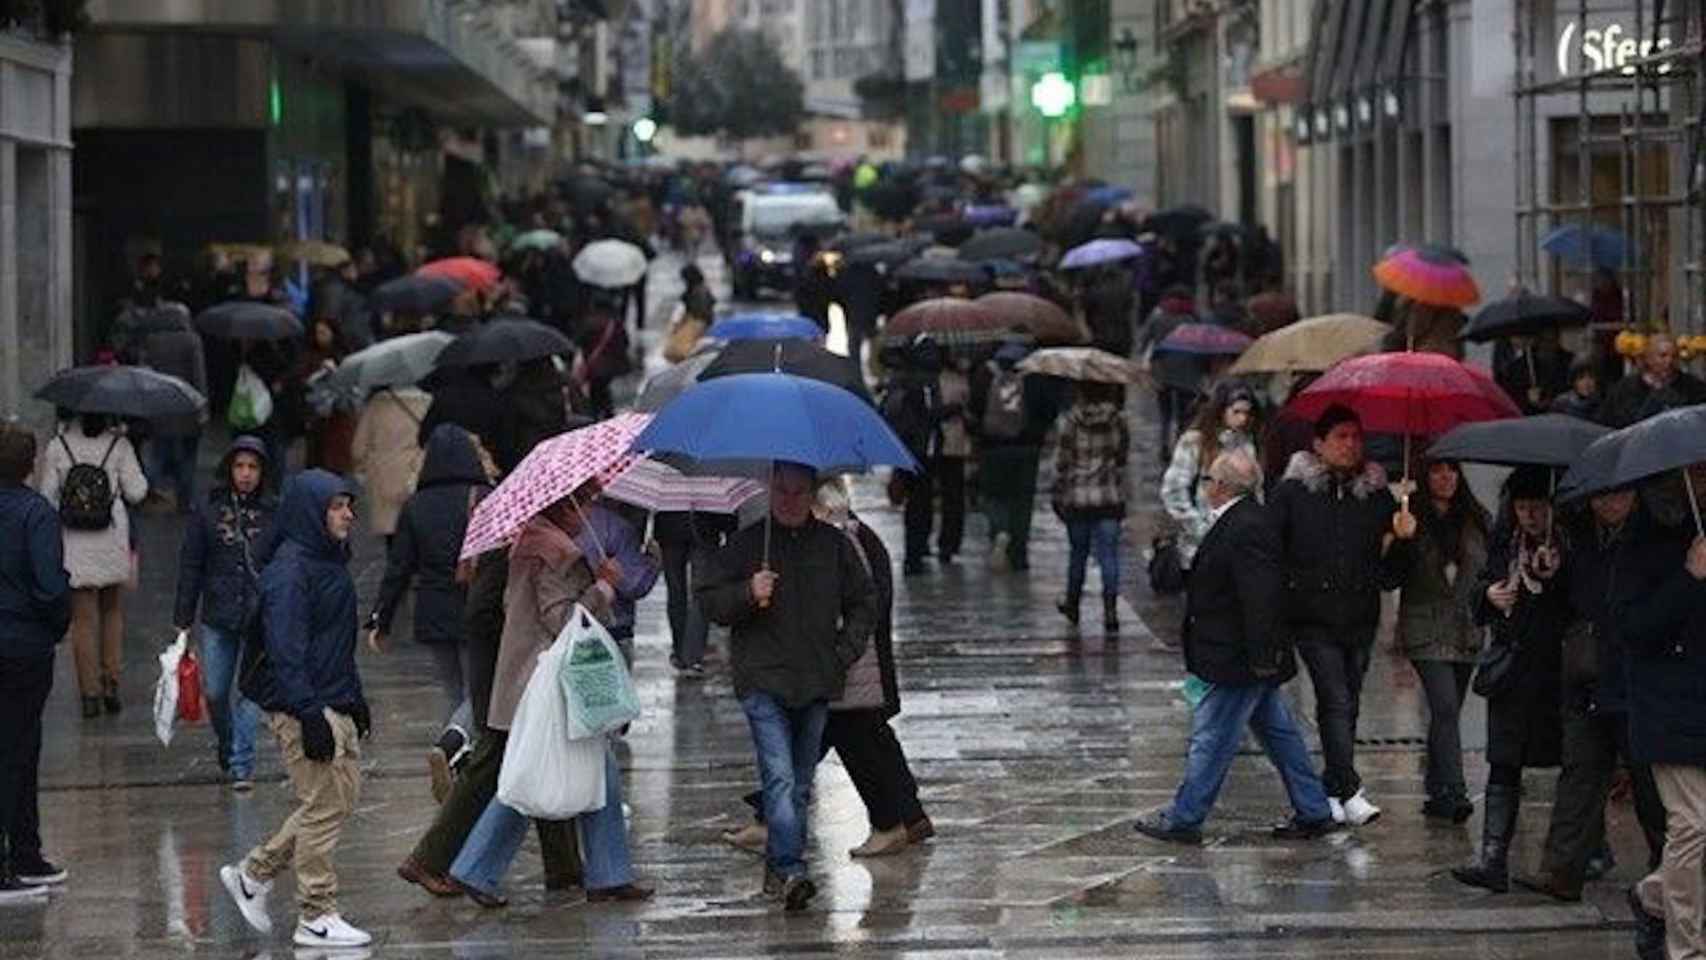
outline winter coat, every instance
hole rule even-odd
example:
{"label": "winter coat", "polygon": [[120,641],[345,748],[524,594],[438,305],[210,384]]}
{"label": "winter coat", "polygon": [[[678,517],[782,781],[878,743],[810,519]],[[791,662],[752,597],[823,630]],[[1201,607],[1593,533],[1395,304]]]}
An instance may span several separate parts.
{"label": "winter coat", "polygon": [[[1182,565],[1188,569],[1200,542],[1207,531],[1211,512],[1207,502],[1208,464],[1201,463],[1203,434],[1197,430],[1188,430],[1180,436],[1175,446],[1169,466],[1163,475],[1160,495],[1163,507],[1173,521],[1177,532],[1176,541]],[[1248,433],[1223,428],[1219,436],[1220,451],[1225,452],[1244,452],[1255,462],[1260,463],[1254,441]]]}
{"label": "winter coat", "polygon": [[1282,684],[1297,673],[1292,643],[1284,622],[1285,595],[1281,565],[1281,550],[1276,530],[1259,502],[1247,496],[1232,504],[1209,528],[1197,552],[1197,563],[1189,577],[1182,635],[1188,672],[1210,683],[1235,685]]}
{"label": "winter coat", "polygon": [[[1562,763],[1561,682],[1563,639],[1571,617],[1567,585],[1562,569],[1550,578],[1525,577],[1518,581],[1524,585],[1509,616],[1498,610],[1486,597],[1487,589],[1497,582],[1508,581],[1523,557],[1518,534],[1508,522],[1495,532],[1484,565],[1475,579],[1474,622],[1488,628],[1488,643],[1516,644],[1516,659],[1511,671],[1518,679],[1507,692],[1488,700],[1487,760],[1490,764],[1524,767],[1552,767]],[[1560,529],[1554,535],[1568,565],[1571,551]]]}
{"label": "winter coat", "polygon": [[[1477,659],[1482,647],[1482,632],[1473,620],[1478,580],[1476,573],[1486,565],[1487,541],[1482,529],[1465,516],[1454,521],[1436,516],[1419,517],[1418,535],[1407,553],[1410,562],[1400,571],[1402,595],[1398,615],[1396,646],[1401,654],[1411,659],[1471,663]],[[1447,541],[1460,539],[1455,552]],[[1433,511],[1432,504],[1422,504],[1419,510]]]}
{"label": "winter coat", "polygon": [[857,553],[840,530],[812,518],[798,528],[771,523],[768,567],[779,574],[770,606],[760,609],[751,597],[750,580],[765,562],[765,524],[757,524],[736,534],[726,547],[712,555],[695,594],[708,621],[731,627],[731,654],[734,688],[738,697],[757,692],[770,694],[792,709],[841,696],[846,672],[867,647],[879,618],[877,595]]}
{"label": "winter coat", "polygon": [[607,623],[614,591],[605,581],[596,579],[587,559],[569,535],[543,517],[535,517],[524,529],[510,553],[507,583],[504,593],[504,620],[486,721],[490,729],[510,730],[514,715],[540,655],[554,643],[578,603],[596,618]]}
{"label": "winter coat", "polygon": [[488,480],[472,436],[457,425],[442,424],[432,433],[415,491],[401,513],[388,551],[387,566],[375,608],[379,631],[389,633],[397,609],[412,582],[415,588],[414,639],[428,644],[461,642],[465,587],[456,582],[456,571],[474,493],[487,487]]}
{"label": "winter coat", "polygon": [[1052,502],[1056,511],[1067,521],[1118,518],[1125,515],[1125,467],[1130,446],[1130,432],[1119,406],[1112,403],[1075,404],[1061,419],[1056,443],[1055,476]]}
{"label": "winter coat", "polygon": [[631,636],[634,629],[637,602],[653,589],[662,567],[644,548],[639,530],[608,506],[595,502],[581,508],[583,527],[575,539],[579,549],[595,569],[609,559],[615,559],[623,572],[620,580],[612,585],[614,589],[609,616],[603,620],[613,634]]}
{"label": "winter coat", "polygon": [[64,481],[73,464],[100,464],[105,457],[105,469],[114,495],[112,524],[103,530],[63,530],[64,560],[73,589],[109,587],[126,583],[131,575],[131,544],[127,504],[140,504],[150,489],[131,442],[118,430],[108,430],[95,437],[87,437],[79,425],[67,426],[47,444],[43,457],[40,493],[57,507]]}
{"label": "winter coat", "polygon": [[1621,379],[1608,390],[1596,416],[1598,422],[1615,429],[1625,427],[1673,408],[1706,403],[1706,383],[1687,373],[1678,373],[1671,382],[1659,389],[1654,389],[1642,373],[1637,371]]}
{"label": "winter coat", "polygon": [[[1535,351],[1532,362],[1534,377],[1530,376],[1530,363],[1527,352],[1515,352],[1497,372],[1497,382],[1517,404],[1525,415],[1547,412],[1553,398],[1560,396],[1570,390],[1570,371],[1575,358],[1569,351],[1557,349],[1545,351]],[[1537,384],[1541,392],[1541,405],[1530,403],[1528,389]]]}
{"label": "winter coat", "polygon": [[1371,643],[1379,617],[1381,591],[1397,588],[1408,558],[1404,543],[1396,540],[1383,557],[1381,547],[1398,506],[1388,489],[1385,471],[1376,462],[1367,462],[1359,473],[1348,479],[1337,478],[1313,452],[1301,451],[1294,455],[1281,481],[1269,499],[1270,515],[1280,535],[1287,600],[1287,618],[1295,629],[1326,633],[1344,643]]}
{"label": "winter coat", "polygon": [[[170,329],[155,329],[143,338],[137,362],[158,372],[182,379],[204,396],[208,395],[208,379],[202,339],[192,328],[187,310],[174,304],[172,309],[161,308],[152,315],[158,323],[174,322]],[[150,422],[156,436],[199,436],[206,420],[206,414],[193,413],[155,419]]]}
{"label": "winter coat", "polygon": [[417,440],[418,430],[433,400],[415,388],[386,389],[377,392],[367,401],[356,427],[352,448],[354,469],[365,476],[365,505],[370,531],[388,537],[395,533],[402,508],[414,490],[424,453]]}
{"label": "winter coat", "polygon": [[51,503],[35,491],[20,485],[0,485],[0,659],[18,659],[52,655],[55,645],[64,637],[70,622],[70,582],[64,567],[64,546],[57,514]]}
{"label": "winter coat", "polygon": [[[273,522],[277,507],[276,499],[266,491],[266,453],[264,443],[251,436],[238,436],[221,460],[217,475],[221,480],[188,522],[179,555],[179,569],[173,623],[185,627],[195,622],[199,606],[201,623],[218,630],[233,633],[243,628],[258,594],[259,560],[256,549]],[[241,496],[230,487],[230,463],[238,452],[247,452],[259,457],[263,465],[263,482],[252,495]]]}
{"label": "winter coat", "polygon": [[1616,534],[1604,534],[1590,517],[1572,539],[1574,547],[1565,568],[1573,620],[1584,624],[1570,636],[1591,637],[1593,652],[1591,673],[1583,674],[1570,668],[1582,659],[1566,648],[1564,691],[1566,709],[1582,709],[1589,705],[1601,713],[1621,713],[1628,709],[1629,689],[1627,643],[1646,643],[1625,621],[1621,609],[1632,596],[1637,598],[1667,578],[1686,546],[1675,532],[1658,524],[1644,506],[1638,506]]}
{"label": "winter coat", "polygon": [[1584,397],[1571,388],[1558,395],[1551,403],[1549,411],[1586,420],[1594,420],[1601,401],[1597,396]]}
{"label": "winter coat", "polygon": [[287,481],[275,519],[279,546],[261,573],[259,618],[266,656],[240,679],[241,692],[264,710],[300,717],[327,707],[348,713],[366,702],[355,660],[358,627],[356,587],[348,569],[349,544],[332,539],[325,526],[326,509],[335,496],[353,493],[345,480],[317,468],[295,474]]}
{"label": "winter coat", "polygon": [[983,431],[982,423],[995,377],[995,366],[1016,364],[1025,354],[1024,350],[1010,351],[1004,347],[995,360],[974,369],[971,380],[970,425],[981,452],[986,453],[995,448],[1040,448],[1063,408],[1068,384],[1064,381],[1053,377],[1031,374],[1022,377],[1024,418],[1024,427],[1016,437],[1008,438],[991,436]]}
{"label": "winter coat", "polygon": [[843,531],[854,546],[872,579],[878,606],[878,619],[871,644],[847,671],[842,697],[830,705],[832,710],[868,709],[881,711],[885,720],[900,713],[900,699],[893,647],[893,574],[891,557],[878,535],[855,517],[850,517]]}
{"label": "winter coat", "polygon": [[[495,449],[495,440],[503,434],[507,415],[502,398],[486,377],[470,369],[456,369],[435,374],[435,382],[424,413],[417,413],[415,424],[417,445],[423,447],[429,442],[431,434],[438,424],[448,422],[462,427],[481,439],[491,449]],[[409,409],[417,410],[413,397]]]}
{"label": "winter coat", "polygon": [[1625,595],[1617,617],[1624,627],[1629,659],[1629,727],[1631,755],[1636,762],[1706,766],[1706,658],[1706,582],[1689,575],[1680,556],[1675,558],[1672,570],[1649,589]]}

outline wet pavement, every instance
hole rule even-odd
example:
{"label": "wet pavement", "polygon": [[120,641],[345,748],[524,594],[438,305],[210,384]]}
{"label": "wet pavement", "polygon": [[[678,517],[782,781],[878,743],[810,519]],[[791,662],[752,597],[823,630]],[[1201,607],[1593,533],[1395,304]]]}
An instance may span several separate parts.
{"label": "wet pavement", "polygon": [[[954,958],[1413,958],[1626,957],[1632,952],[1622,893],[1643,857],[1627,805],[1609,814],[1620,867],[1579,905],[1561,905],[1527,893],[1492,896],[1458,886],[1445,871],[1469,857],[1481,818],[1460,827],[1429,826],[1420,818],[1423,711],[1407,668],[1379,656],[1364,695],[1363,774],[1386,814],[1377,824],[1317,842],[1274,842],[1265,829],[1288,813],[1278,780],[1253,749],[1236,763],[1201,850],[1163,846],[1132,833],[1134,815],[1168,802],[1180,773],[1188,724],[1179,657],[1160,642],[1176,632],[1176,602],[1152,597],[1139,579],[1159,478],[1147,406],[1136,404],[1141,500],[1128,525],[1123,633],[1070,632],[1052,606],[1064,580],[1065,536],[1040,500],[1030,573],[993,573],[981,561],[983,522],[973,518],[960,562],[899,583],[895,624],[905,712],[895,723],[939,833],[931,843],[883,860],[852,861],[845,852],[867,833],[862,807],[833,755],[818,771],[810,861],[822,894],[807,913],[785,916],[756,899],[762,865],[717,838],[747,815],[738,797],[755,782],[749,740],[714,637],[710,679],[679,681],[668,666],[662,586],[640,606],[637,675],[646,713],[628,734],[623,760],[636,871],[659,892],[647,905],[590,906],[577,894],[544,893],[536,844],[530,838],[508,881],[513,904],[500,912],[430,898],[392,873],[433,815],[424,756],[443,713],[429,658],[400,623],[389,655],[360,654],[376,732],[365,748],[363,796],[337,856],[345,915],[375,933],[374,957],[733,957],[807,955]],[[126,711],[118,717],[80,720],[68,651],[62,655],[48,712],[41,815],[48,852],[71,870],[71,881],[45,902],[0,906],[0,957],[292,956],[289,876],[274,897],[275,936],[251,935],[221,889],[216,872],[275,827],[291,807],[271,741],[260,743],[260,787],[243,797],[220,787],[208,728],[184,729],[168,750],[154,740],[148,708],[156,650],[167,641],[179,520],[142,517],[142,588],[128,596]],[[1531,773],[1516,862],[1534,864],[1549,810],[1552,772]],[[879,477],[858,482],[856,507],[898,554],[900,515],[884,501]],[[383,570],[382,544],[362,537],[353,566],[367,609]],[[1484,713],[1478,700],[1465,713],[1466,766],[1479,792]],[[654,267],[654,298],[667,300],[679,266],[665,257]],[[1307,682],[1291,685],[1309,727]],[[721,263],[703,262],[718,283]]]}

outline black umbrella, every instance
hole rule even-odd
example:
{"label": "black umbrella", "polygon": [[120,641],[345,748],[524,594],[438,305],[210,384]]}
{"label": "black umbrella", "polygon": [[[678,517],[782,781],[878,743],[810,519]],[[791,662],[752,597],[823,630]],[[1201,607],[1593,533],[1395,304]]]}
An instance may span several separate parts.
{"label": "black umbrella", "polygon": [[893,273],[895,280],[947,284],[962,284],[975,285],[988,283],[989,275],[981,266],[961,260],[946,258],[919,258],[906,263]]}
{"label": "black umbrella", "polygon": [[1151,214],[1143,223],[1141,229],[1146,232],[1152,232],[1179,238],[1194,235],[1202,224],[1214,219],[1213,215],[1203,207],[1193,204],[1185,204]]}
{"label": "black umbrella", "polygon": [[959,248],[959,257],[964,260],[978,262],[1001,259],[1019,259],[1036,255],[1041,252],[1043,244],[1041,236],[1032,231],[1020,228],[1002,227],[978,231]]}
{"label": "black umbrella", "polygon": [[894,238],[886,234],[870,231],[857,231],[841,235],[833,240],[827,245],[829,249],[847,253],[866,247],[891,242]]}
{"label": "black umbrella", "polygon": [[1592,322],[1592,313],[1588,308],[1571,299],[1522,293],[1490,304],[1483,308],[1459,335],[1461,339],[1476,342],[1485,342],[1505,337],[1533,335],[1549,329],[1584,326]]}
{"label": "black umbrella", "polygon": [[909,260],[916,256],[920,248],[916,243],[908,240],[893,240],[884,242],[860,246],[846,252],[846,262],[855,265],[878,265],[892,266]]}
{"label": "black umbrella", "polygon": [[956,214],[940,214],[917,219],[913,225],[915,230],[931,235],[937,243],[947,246],[957,247],[970,238],[975,228]]}
{"label": "black umbrella", "polygon": [[[1571,468],[1559,487],[1559,502],[1566,502],[1627,486],[1656,475],[1706,462],[1706,405],[1696,405],[1668,411],[1609,434],[1592,443]],[[1697,528],[1704,536],[1698,503],[1698,495],[1688,471],[1684,470]]]}
{"label": "black umbrella", "polygon": [[283,340],[302,336],[305,328],[297,317],[284,308],[256,301],[230,301],[208,308],[196,318],[196,327],[206,335],[235,340]]}
{"label": "black umbrella", "polygon": [[524,361],[573,352],[576,346],[569,339],[554,328],[530,319],[506,316],[481,325],[457,338],[438,355],[435,368],[459,367]]}
{"label": "black umbrella", "polygon": [[37,398],[63,408],[81,413],[118,415],[123,417],[147,419],[194,414],[205,408],[206,398],[183,379],[142,367],[121,365],[75,367],[56,374],[34,393]]}
{"label": "black umbrella", "polygon": [[744,340],[730,342],[698,376],[699,381],[737,374],[752,373],[784,372],[823,381],[846,389],[870,404],[872,399],[856,363],[846,356],[832,352],[814,343],[801,340]]}
{"label": "black umbrella", "polygon": [[1611,432],[1609,428],[1583,419],[1559,414],[1544,414],[1529,417],[1464,424],[1449,431],[1430,447],[1427,454],[1429,458],[1513,466],[1536,465],[1563,468],[1575,463],[1594,441]]}
{"label": "black umbrella", "polygon": [[410,274],[384,283],[375,289],[370,300],[372,307],[379,312],[399,312],[424,314],[436,312],[454,300],[465,288],[454,279],[440,275],[426,275]]}

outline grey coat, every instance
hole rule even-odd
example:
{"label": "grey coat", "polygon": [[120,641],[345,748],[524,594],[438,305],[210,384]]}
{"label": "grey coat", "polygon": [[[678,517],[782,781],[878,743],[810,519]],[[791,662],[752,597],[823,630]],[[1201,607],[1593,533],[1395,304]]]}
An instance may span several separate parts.
{"label": "grey coat", "polygon": [[[168,317],[177,321],[172,329],[155,329],[143,338],[138,357],[139,363],[164,374],[178,377],[187,382],[205,397],[208,390],[204,350],[201,338],[191,327],[188,313],[180,307],[168,310],[164,307],[155,314],[158,323],[164,323]],[[152,420],[155,434],[161,436],[199,436],[206,419],[206,414],[186,414]]]}
{"label": "grey coat", "polygon": [[[1485,589],[1477,575],[1485,566],[1488,552],[1486,537],[1479,525],[1466,521],[1462,525],[1460,559],[1452,559],[1425,527],[1418,533],[1403,580],[1396,639],[1399,651],[1410,659],[1474,663],[1482,647],[1483,631],[1473,619],[1479,592]],[[1448,578],[1448,564],[1456,562],[1455,578]],[[1418,509],[1433,509],[1425,504]]]}

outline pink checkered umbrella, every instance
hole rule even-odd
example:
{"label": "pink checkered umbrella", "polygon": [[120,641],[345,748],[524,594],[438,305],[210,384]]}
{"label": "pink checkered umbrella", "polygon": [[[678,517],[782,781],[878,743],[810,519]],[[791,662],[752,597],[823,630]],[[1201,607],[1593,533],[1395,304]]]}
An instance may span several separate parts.
{"label": "pink checkered umbrella", "polygon": [[628,470],[637,458],[628,448],[651,420],[650,414],[626,413],[611,419],[556,436],[539,443],[497,488],[477,505],[469,521],[460,557],[468,559],[511,542],[535,515],[592,479],[607,485]]}

